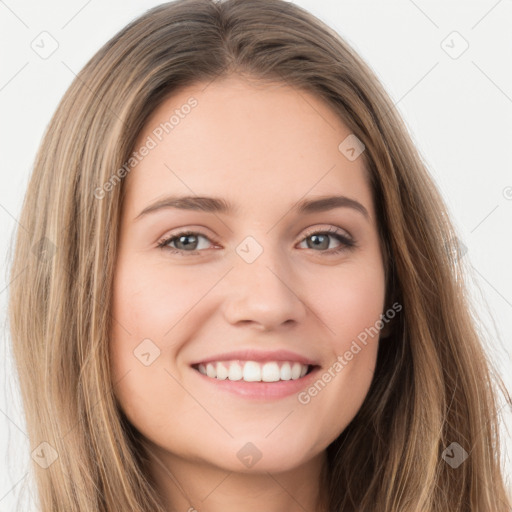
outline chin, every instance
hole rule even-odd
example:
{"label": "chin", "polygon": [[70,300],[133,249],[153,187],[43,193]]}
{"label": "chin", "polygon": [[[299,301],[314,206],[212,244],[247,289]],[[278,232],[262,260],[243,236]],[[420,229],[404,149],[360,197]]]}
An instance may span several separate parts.
{"label": "chin", "polygon": [[208,462],[227,471],[240,473],[253,474],[280,473],[294,470],[319,455],[325,448],[317,449],[313,446],[297,446],[296,442],[284,444],[281,439],[276,442],[262,437],[258,439],[240,441],[239,439],[231,440],[230,445],[210,455]]}

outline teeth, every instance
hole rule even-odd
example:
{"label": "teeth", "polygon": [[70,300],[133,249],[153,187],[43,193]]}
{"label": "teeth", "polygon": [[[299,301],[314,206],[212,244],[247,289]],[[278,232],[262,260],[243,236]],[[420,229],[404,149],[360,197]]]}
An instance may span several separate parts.
{"label": "teeth", "polygon": [[[231,364],[229,364],[228,379],[232,381],[236,381],[241,380],[243,376],[242,372],[242,368],[238,362],[234,362]],[[219,364],[221,363],[216,363]]]}
{"label": "teeth", "polygon": [[227,367],[224,365],[220,363],[219,362],[216,366],[216,378],[220,380],[224,380],[228,378],[229,371]]}
{"label": "teeth", "polygon": [[281,370],[281,380],[290,380],[291,378],[291,367],[290,363],[286,362],[282,365]]}
{"label": "teeth", "polygon": [[254,382],[261,381],[261,367],[257,362],[249,361],[245,363],[243,371],[243,380],[249,382]]}
{"label": "teeth", "polygon": [[266,363],[262,366],[261,375],[261,379],[265,382],[274,382],[280,380],[280,370],[279,365],[275,362]]}
{"label": "teeth", "polygon": [[199,364],[198,367],[199,372],[212,378],[235,381],[242,380],[248,382],[276,382],[280,380],[296,380],[305,376],[308,370],[308,366],[297,362],[276,362],[276,361],[261,363],[253,361],[223,361],[221,362],[210,362],[206,364]]}
{"label": "teeth", "polygon": [[206,367],[206,373],[208,377],[215,378],[217,374],[216,369],[211,363],[208,363]]}
{"label": "teeth", "polygon": [[[300,378],[302,375],[302,365],[299,363],[294,363],[291,369],[291,378],[294,380]],[[307,367],[306,370],[307,372]]]}

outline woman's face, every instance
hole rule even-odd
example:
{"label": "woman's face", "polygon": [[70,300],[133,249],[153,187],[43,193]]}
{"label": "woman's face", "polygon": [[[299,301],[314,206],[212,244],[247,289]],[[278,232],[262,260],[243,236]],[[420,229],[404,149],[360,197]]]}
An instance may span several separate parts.
{"label": "woman's face", "polygon": [[360,151],[348,130],[326,104],[314,96],[281,84],[259,86],[232,77],[184,89],[163,103],[151,116],[135,147],[139,159],[127,178],[115,272],[111,352],[115,396],[128,419],[168,461],[184,460],[240,472],[290,470],[312,461],[343,431],[361,406],[374,375],[379,334],[361,339],[379,320],[384,308],[385,278],[371,193]]}

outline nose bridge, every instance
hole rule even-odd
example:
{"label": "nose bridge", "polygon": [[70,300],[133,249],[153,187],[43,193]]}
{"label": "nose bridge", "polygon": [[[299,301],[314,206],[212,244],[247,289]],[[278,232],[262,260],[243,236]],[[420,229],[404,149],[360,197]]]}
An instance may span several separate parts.
{"label": "nose bridge", "polygon": [[277,247],[264,246],[253,237],[249,236],[238,245],[234,257],[234,267],[228,275],[225,309],[227,320],[232,323],[253,321],[266,327],[276,327],[283,323],[291,321],[300,321],[305,313],[305,306],[301,299],[298,283],[294,282],[292,273],[284,256]]}

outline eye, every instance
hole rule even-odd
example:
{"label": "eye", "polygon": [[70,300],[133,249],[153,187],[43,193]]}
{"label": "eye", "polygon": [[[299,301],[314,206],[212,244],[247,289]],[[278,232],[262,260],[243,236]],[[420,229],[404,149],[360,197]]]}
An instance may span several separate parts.
{"label": "eye", "polygon": [[[334,255],[346,250],[348,250],[356,246],[355,241],[343,232],[334,227],[325,230],[309,231],[300,243],[306,242],[308,249],[313,249],[317,252],[325,253],[327,255]],[[157,247],[173,254],[185,255],[187,253],[190,255],[198,254],[198,251],[208,249],[210,244],[214,243],[209,237],[201,233],[192,231],[184,231],[172,235],[165,238],[158,243]],[[331,240],[338,241],[338,247],[331,247]],[[206,241],[201,244],[201,240]]]}
{"label": "eye", "polygon": [[210,239],[206,236],[200,233],[191,231],[184,231],[171,236],[164,239],[159,242],[157,247],[169,251],[173,253],[182,254],[186,252],[193,253],[198,250],[208,248],[208,243],[202,245],[199,240],[203,239],[209,241]]}
{"label": "eye", "polygon": [[[326,230],[309,232],[301,243],[306,242],[308,249],[322,250],[316,252],[323,252],[327,254],[337,254],[345,250],[355,247],[355,241],[347,235],[335,228],[330,228]],[[334,239],[340,244],[336,247],[330,248],[331,242]]]}

